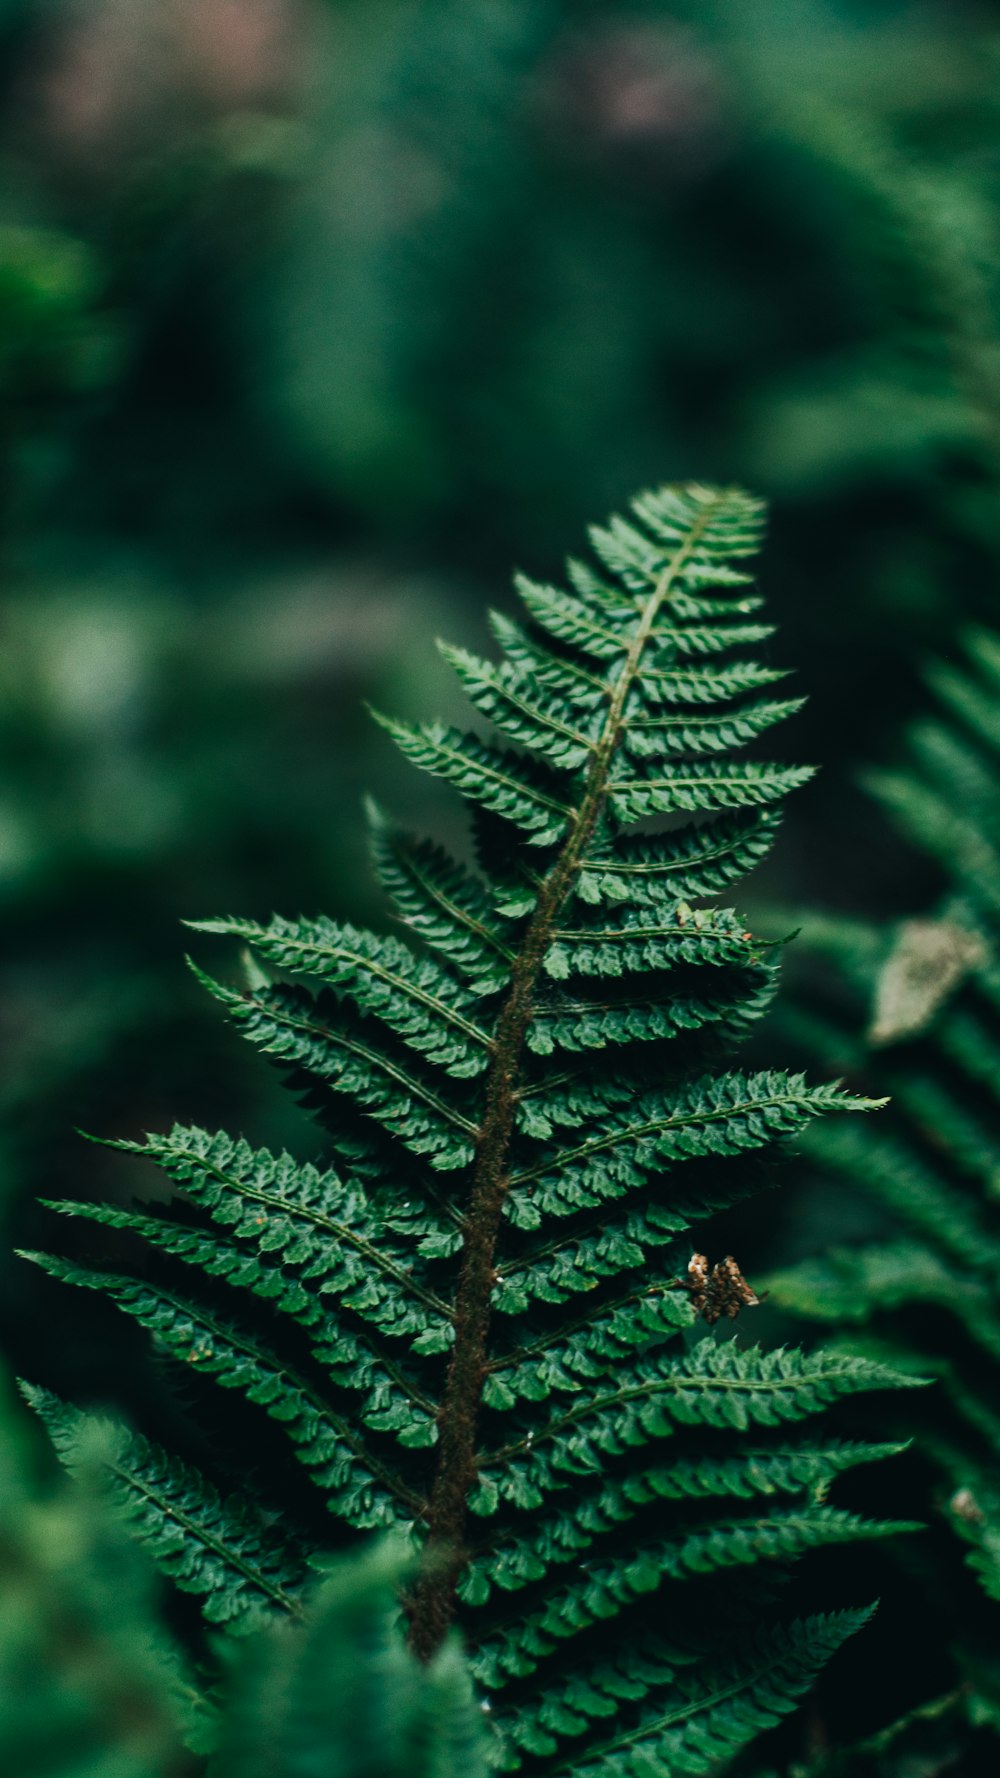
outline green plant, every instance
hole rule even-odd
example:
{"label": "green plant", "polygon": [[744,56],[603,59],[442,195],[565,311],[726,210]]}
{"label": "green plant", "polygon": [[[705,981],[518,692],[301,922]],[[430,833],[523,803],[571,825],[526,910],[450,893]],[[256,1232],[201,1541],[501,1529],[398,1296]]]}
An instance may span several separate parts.
{"label": "green plant", "polygon": [[361,1556],[330,1564],[291,1617],[230,1644],[211,1708],[200,1698],[165,1620],[154,1570],[109,1513],[97,1487],[121,1456],[121,1429],[95,1416],[77,1416],[72,1458],[82,1486],[41,1483],[5,1395],[0,1402],[0,1471],[5,1509],[0,1537],[0,1761],[4,1771],[64,1778],[190,1778],[211,1745],[215,1778],[420,1778],[485,1778],[486,1737],[461,1654],[454,1639],[425,1667],[406,1648],[397,1595],[404,1564],[402,1552],[385,1540]]}
{"label": "green plant", "polygon": [[[733,756],[797,707],[770,694],[781,673],[747,653],[769,635],[742,567],[759,542],[761,506],[743,493],[688,486],[648,494],[590,538],[599,566],[571,562],[572,593],[519,581],[530,628],[496,618],[501,665],[446,649],[476,708],[522,751],[440,727],[384,723],[410,759],[454,785],[476,806],[476,873],[373,814],[379,876],[417,945],[317,918],[200,922],[251,947],[243,987],[205,984],[334,1132],[335,1171],[192,1128],[117,1146],[160,1164],[181,1200],[166,1211],[63,1203],[54,1207],[143,1239],[153,1253],[139,1277],[39,1254],[54,1275],[110,1296],[186,1366],[265,1408],[344,1529],[410,1528],[424,1550],[407,1608],[413,1648],[432,1659],[458,1614],[506,1767],[638,1772],[650,1757],[669,1773],[708,1770],[786,1712],[865,1612],[847,1611],[782,1623],[770,1609],[775,1580],[801,1553],[897,1529],[828,1503],[835,1475],[890,1448],[791,1432],[840,1398],[900,1381],[884,1365],[694,1337],[700,1309],[733,1312],[753,1296],[731,1261],[706,1294],[680,1288],[686,1230],[760,1187],[760,1160],[819,1114],[869,1103],[793,1074],[730,1071],[722,1053],[758,1021],[776,988],[776,958],[733,911],[706,904],[767,852],[781,800],[809,771]],[[317,1530],[290,1493],[279,1519],[125,1432],[110,1463],[112,1492],[163,1567],[233,1628],[296,1613]],[[74,1461],[77,1414],[47,1400],[41,1404],[63,1454]]]}
{"label": "green plant", "polygon": [[398,1599],[406,1562],[391,1540],[382,1540],[364,1554],[332,1563],[328,1577],[313,1593],[300,1624],[282,1620],[265,1627],[238,1645],[230,1666],[217,1735],[214,1771],[221,1778],[379,1778],[487,1778],[487,1745],[483,1719],[457,1639],[450,1637],[429,1664],[420,1663],[407,1647]]}
{"label": "green plant", "polygon": [[[806,1258],[768,1280],[777,1305],[842,1332],[839,1345],[939,1380],[939,1387],[890,1415],[894,1432],[914,1437],[922,1468],[915,1509],[935,1519],[941,1532],[924,1557],[926,1583],[943,1643],[938,1669],[966,1682],[956,1701],[973,1723],[1000,1729],[1000,1704],[994,1658],[1000,1597],[1000,1424],[994,1392],[1000,1345],[1000,1024],[1000,638],[979,630],[967,635],[965,665],[937,665],[930,677],[940,712],[913,727],[906,767],[873,775],[872,789],[926,861],[932,861],[946,888],[933,912],[885,928],[836,920],[805,928],[827,966],[825,989],[811,976],[808,1011],[799,1009],[793,1022],[812,1054],[892,1093],[891,1107],[874,1126],[846,1125],[803,1133],[826,1195],[867,1206],[867,1224],[851,1242]],[[963,1583],[960,1552],[979,1587]]]}
{"label": "green plant", "polygon": [[[23,1426],[18,1426],[6,1376],[0,1374],[0,1492],[3,1502],[0,1550],[0,1765],[4,1771],[64,1778],[88,1778],[98,1773],[121,1778],[180,1778],[187,1768],[181,1737],[188,1713],[185,1683],[159,1619],[152,1584],[156,1578],[133,1544],[113,1522],[91,1488],[52,1487],[38,1477]],[[81,1465],[90,1474],[81,1441]]]}

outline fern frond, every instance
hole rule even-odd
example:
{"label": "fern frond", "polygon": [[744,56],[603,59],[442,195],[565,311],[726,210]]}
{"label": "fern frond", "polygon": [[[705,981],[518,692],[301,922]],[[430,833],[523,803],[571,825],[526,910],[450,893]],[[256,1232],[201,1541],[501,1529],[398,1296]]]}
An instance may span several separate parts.
{"label": "fern frond", "polygon": [[[642,1601],[655,1591],[678,1622],[689,1614],[692,1578],[785,1566],[810,1548],[887,1535],[897,1523],[862,1519],[826,1499],[842,1470],[891,1454],[889,1446],[824,1438],[814,1423],[842,1398],[915,1380],[864,1360],[692,1340],[696,1303],[680,1286],[690,1254],[677,1236],[758,1187],[758,1162],[825,1114],[870,1109],[876,1103],[780,1070],[740,1072],[723,1055],[761,1016],[776,990],[779,954],[715,901],[768,852],[784,797],[811,773],[748,754],[800,701],[762,695],[783,673],[753,652],[771,634],[745,564],[762,531],[761,504],[739,491],[690,486],[656,490],[591,536],[595,560],[570,563],[570,591],[518,580],[525,625],[494,619],[501,661],[443,650],[500,744],[448,728],[378,719],[412,762],[445,780],[476,808],[476,872],[371,810],[376,869],[408,936],[382,936],[321,917],[204,920],[199,929],[239,940],[262,964],[239,990],[197,974],[243,1034],[280,1068],[332,1135],[332,1165],[321,1169],[195,1129],[120,1145],[162,1167],[175,1193],[170,1208],[57,1207],[146,1242],[151,1270],[143,1279],[43,1256],[55,1275],[110,1296],[188,1367],[263,1408],[343,1526],[407,1525],[425,1558],[406,1601],[411,1643],[424,1659],[436,1657],[456,1613],[469,1639],[501,1760],[557,1771],[589,1720],[603,1724],[591,1763],[606,1770],[696,1771],[782,1713],[858,1618],[760,1625],[760,1644],[679,1652],[670,1669]],[[299,1640],[276,1684],[305,1699],[311,1658]],[[690,820],[639,832],[637,821],[681,814]],[[612,1676],[622,1648],[633,1678]]]}
{"label": "fern frond", "polygon": [[113,1207],[49,1201],[52,1209],[136,1234],[188,1266],[256,1296],[307,1331],[310,1349],[334,1384],[361,1393],[355,1411],[365,1423],[380,1431],[394,1431],[405,1446],[435,1443],[433,1409],[411,1377],[364,1332],[356,1332],[326,1307],[308,1275],[289,1279],[286,1266],[277,1265],[216,1234]]}
{"label": "fern frond", "polygon": [[653,914],[624,912],[611,920],[592,921],[575,927],[555,928],[545,962],[546,973],[558,980],[574,975],[610,977],[685,964],[694,968],[732,966],[739,969],[758,968],[762,962],[761,952],[736,915],[729,908],[695,912],[674,906],[669,922],[660,923]]}
{"label": "fern frond", "polygon": [[143,1142],[113,1141],[107,1146],[154,1161],[178,1190],[236,1238],[262,1254],[273,1255],[285,1271],[298,1270],[325,1301],[328,1297],[393,1337],[443,1336],[450,1325],[448,1306],[415,1267],[405,1246],[388,1238],[385,1220],[376,1210],[363,1183],[355,1177],[348,1185],[331,1169],[323,1172],[284,1153],[277,1156],[220,1132],[212,1134],[193,1127],[176,1126],[167,1136],[147,1136]]}
{"label": "fern frond", "polygon": [[1000,1304],[991,1283],[949,1266],[934,1249],[909,1240],[855,1248],[834,1249],[825,1257],[800,1264],[787,1274],[775,1274],[771,1283],[783,1306],[826,1322],[841,1323],[860,1322],[904,1307],[936,1307],[960,1320],[970,1340],[981,1347],[994,1361],[1000,1361]]}
{"label": "fern frond", "polygon": [[[596,1559],[602,1554],[602,1539],[614,1540],[614,1558],[606,1568],[607,1588],[598,1587],[602,1570],[589,1560],[586,1585],[551,1594],[543,1619],[549,1627],[565,1619],[567,1627],[557,1633],[563,1637],[608,1617],[640,1592],[651,1591],[667,1579],[688,1578],[720,1568],[749,1565],[824,1544],[921,1528],[911,1521],[878,1524],[813,1503],[795,1513],[757,1514],[746,1520],[720,1520],[715,1512],[705,1526],[689,1527],[683,1538],[623,1549],[614,1533],[636,1515],[638,1505],[661,1499],[723,1498],[747,1477],[721,1467],[704,1477],[695,1463],[676,1472],[648,1472],[643,1478],[645,1498],[629,1502],[610,1490],[582,1498],[580,1511],[560,1513],[531,1533],[509,1538],[487,1557],[471,1560],[459,1585],[460,1596],[468,1606],[486,1606],[497,1592],[509,1593],[548,1579],[553,1569],[579,1561],[579,1551],[594,1547]],[[769,1473],[765,1462],[763,1493],[781,1491],[773,1476],[784,1473],[791,1494],[802,1489],[779,1464]],[[584,1598],[595,1616],[588,1618],[579,1602]],[[883,1456],[887,1447],[871,1448]]]}
{"label": "fern frond", "polygon": [[695,756],[728,751],[750,742],[771,727],[793,715],[803,706],[805,699],[759,701],[731,714],[723,715],[688,714],[666,717],[659,716],[635,718],[629,723],[625,741],[626,750],[637,759],[655,759],[673,756]]}
{"label": "fern frond", "polygon": [[[799,1132],[813,1117],[832,1110],[865,1109],[877,1102],[856,1100],[833,1085],[808,1086],[803,1078],[766,1072],[758,1075],[727,1074],[703,1077],[665,1099],[661,1093],[649,1093],[625,1109],[609,1103],[607,1091],[600,1087],[547,1095],[535,1117],[536,1130],[543,1115],[553,1127],[596,1126],[600,1133],[554,1148],[543,1161],[512,1173],[505,1213],[516,1227],[535,1228],[545,1215],[565,1216],[622,1197],[644,1186],[653,1172],[667,1163],[714,1156],[734,1156]],[[739,1194],[740,1182],[734,1175],[708,1187],[698,1184],[691,1195],[679,1184],[659,1213],[661,1224],[682,1232],[701,1213],[726,1206]]]}
{"label": "fern frond", "polygon": [[287,1067],[305,1073],[335,1093],[346,1095],[416,1155],[430,1155],[433,1166],[446,1170],[468,1165],[473,1155],[476,1132],[470,1099],[428,1076],[427,1071],[355,1020],[335,1017],[336,1008],[298,988],[269,987],[240,993],[200,976],[212,995],[228,1008],[232,1020],[255,1045]]}
{"label": "fern frond", "polygon": [[719,894],[763,860],[775,840],[780,814],[773,810],[764,810],[671,829],[661,834],[617,837],[605,849],[599,847],[581,873],[576,892],[584,901],[630,901],[647,905],[674,905]]}
{"label": "fern frond", "polygon": [[683,1355],[661,1352],[625,1366],[619,1360],[614,1369],[615,1387],[599,1391],[592,1384],[583,1401],[530,1428],[519,1441],[501,1450],[481,1472],[512,1500],[527,1493],[538,1503],[545,1491],[565,1485],[563,1478],[601,1472],[605,1459],[616,1456],[625,1442],[631,1450],[673,1435],[677,1427],[698,1426],[744,1432],[754,1427],[779,1427],[821,1412],[838,1399],[864,1391],[919,1384],[920,1378],[900,1378],[888,1367],[836,1353],[811,1354],[782,1348],[769,1352],[704,1339]]}

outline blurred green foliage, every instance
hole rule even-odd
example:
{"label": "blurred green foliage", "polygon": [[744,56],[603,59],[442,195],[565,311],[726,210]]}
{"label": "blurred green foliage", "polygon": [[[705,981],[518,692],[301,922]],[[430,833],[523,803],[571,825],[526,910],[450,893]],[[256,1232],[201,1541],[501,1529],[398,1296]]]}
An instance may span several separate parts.
{"label": "blurred green foliage", "polygon": [[0,1761],[7,1772],[66,1778],[179,1778],[190,1767],[181,1740],[184,1711],[181,1682],[168,1663],[153,1587],[154,1577],[137,1549],[109,1519],[93,1490],[43,1480],[25,1428],[17,1423],[5,1376],[0,1404],[0,1490],[4,1505],[0,1536]]}
{"label": "blurred green foliage", "polygon": [[[932,670],[927,712],[909,730],[900,765],[868,779],[887,820],[939,875],[939,898],[921,917],[878,923],[812,914],[797,960],[797,982],[777,1019],[812,1068],[888,1094],[889,1106],[858,1135],[841,1120],[817,1141],[807,1134],[782,1224],[795,1262],[769,1275],[769,1315],[787,1315],[795,1339],[809,1322],[813,1336],[934,1380],[918,1408],[880,1415],[879,1428],[913,1444],[897,1475],[897,1496],[930,1532],[905,1554],[896,1546],[903,1583],[890,1570],[883,1589],[893,1603],[912,1588],[920,1600],[895,1626],[898,1666],[910,1677],[906,1708],[936,1700],[934,1734],[914,1731],[920,1757],[971,1776],[996,1770],[1000,1724],[1000,1493],[1000,1429],[995,1406],[1000,1337],[997,1204],[1000,1193],[1000,785],[1000,636],[977,629],[962,635],[959,661]],[[885,1778],[900,1770],[895,1736],[874,1768]]]}
{"label": "blurred green foliage", "polygon": [[118,1522],[102,1482],[111,1429],[94,1419],[77,1451],[77,1480],[56,1482],[43,1470],[3,1380],[0,1398],[0,1594],[0,1768],[21,1778],[195,1778],[210,1754],[213,1778],[483,1778],[487,1772],[486,1738],[463,1659],[452,1642],[425,1668],[406,1648],[396,1596],[404,1570],[401,1552],[387,1541],[352,1559],[329,1564],[297,1622],[253,1628],[236,1647],[186,1650],[147,1558]]}

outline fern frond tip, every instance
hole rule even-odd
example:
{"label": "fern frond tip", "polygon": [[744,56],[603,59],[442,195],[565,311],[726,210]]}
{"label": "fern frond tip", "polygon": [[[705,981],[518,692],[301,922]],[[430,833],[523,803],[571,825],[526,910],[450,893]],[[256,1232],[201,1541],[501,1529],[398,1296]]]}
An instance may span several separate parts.
{"label": "fern frond tip", "polygon": [[214,999],[226,1006],[235,1007],[242,1005],[244,997],[239,990],[231,988],[220,982],[203,969],[190,954],[185,954],[184,962],[200,985]]}

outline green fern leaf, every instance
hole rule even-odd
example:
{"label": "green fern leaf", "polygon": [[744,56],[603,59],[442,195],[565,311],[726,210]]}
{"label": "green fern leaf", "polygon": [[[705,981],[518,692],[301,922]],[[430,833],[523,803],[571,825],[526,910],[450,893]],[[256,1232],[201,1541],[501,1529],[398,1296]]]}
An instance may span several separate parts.
{"label": "green fern leaf", "polygon": [[[275,1063],[331,1135],[332,1162],[319,1167],[191,1128],[121,1146],[164,1169],[175,1197],[168,1208],[57,1207],[147,1246],[148,1277],[41,1256],[55,1276],[110,1296],[195,1377],[243,1393],[346,1531],[404,1525],[423,1558],[405,1601],[411,1644],[435,1671],[453,1619],[466,1631],[500,1762],[553,1772],[568,1758],[608,1770],[700,1771],[784,1713],[858,1617],[808,1619],[783,1631],[766,1607],[757,1638],[726,1653],[711,1642],[665,1652],[642,1601],[687,1621],[694,1582],[782,1570],[811,1548],[889,1535],[899,1524],[861,1518],[826,1498],[841,1472],[892,1448],[824,1438],[814,1424],[840,1399],[915,1381],[875,1362],[692,1338],[700,1309],[679,1235],[758,1188],[758,1161],[829,1113],[870,1109],[876,1103],[791,1073],[720,1068],[717,1055],[759,1020],[776,990],[779,952],[715,902],[771,847],[783,798],[811,773],[746,754],[799,703],[760,695],[783,674],[753,652],[770,634],[746,565],[763,528],[761,504],[741,492],[691,485],[655,491],[591,536],[595,559],[570,563],[570,591],[518,580],[525,623],[494,619],[500,662],[444,651],[502,745],[433,723],[418,728],[379,718],[410,760],[455,788],[475,808],[478,869],[470,870],[371,811],[376,868],[408,938],[362,932],[324,917],[198,922],[249,947],[262,964],[238,990],[197,973],[243,1035]],[[285,1694],[304,1712],[336,1669],[319,1608],[314,1645],[291,1627],[267,1633],[274,1672],[245,1703],[251,1757],[266,1722],[298,1746]],[[242,1522],[216,1520],[214,1480],[189,1484],[200,1505],[182,1546],[145,1506],[131,1520],[187,1585],[212,1569],[195,1533],[210,1522],[238,1556]],[[188,1489],[187,1472],[137,1443],[133,1465]],[[690,822],[640,833],[636,821],[682,812]],[[745,1281],[725,1313],[755,1298]]]}
{"label": "green fern leaf", "polygon": [[62,1402],[48,1392],[22,1385],[22,1393],[44,1422],[62,1462],[71,1473],[90,1475],[96,1463],[107,1480],[110,1497],[127,1525],[139,1536],[161,1569],[185,1591],[203,1595],[207,1621],[246,1633],[268,1615],[300,1616],[306,1572],[301,1553],[282,1545],[280,1531],[268,1524],[250,1501],[232,1495],[224,1501],[210,1482],[192,1467],[121,1426],[99,1420]]}
{"label": "green fern leaf", "polygon": [[400,916],[418,937],[444,957],[478,995],[487,995],[501,989],[508,981],[517,937],[495,911],[482,885],[433,844],[406,837],[373,804],[369,804],[376,867],[381,881]]}
{"label": "green fern leaf", "polygon": [[[871,1612],[855,1611],[808,1619],[746,1636],[723,1658],[712,1664],[664,1663],[656,1677],[655,1702],[647,1702],[615,1736],[594,1735],[592,1745],[565,1747],[564,1762],[554,1765],[553,1772],[593,1773],[605,1778],[642,1778],[651,1768],[688,1776],[715,1771],[761,1733],[792,1711],[825,1662],[868,1621]],[[540,1749],[536,1728],[534,1751],[556,1752],[555,1730],[563,1740],[590,1727],[587,1715],[596,1715],[590,1699],[573,1693],[556,1714],[550,1701],[538,1713],[541,1729],[549,1731]],[[633,1668],[627,1655],[619,1658],[620,1677],[605,1670],[597,1676],[614,1696],[634,1692]]]}
{"label": "green fern leaf", "polygon": [[585,901],[630,901],[648,905],[685,902],[719,894],[764,859],[774,841],[780,816],[773,810],[762,810],[748,817],[743,813],[676,829],[653,836],[629,836],[615,839],[607,849],[600,849],[582,873],[576,890]]}
{"label": "green fern leaf", "polygon": [[332,986],[338,994],[351,999],[360,1011],[381,1020],[428,1061],[461,1078],[479,1073],[488,1063],[490,1037],[468,1013],[476,1006],[471,989],[464,999],[451,978],[429,959],[419,957],[397,939],[352,930],[325,919],[288,921],[275,917],[267,927],[239,919],[189,922],[195,929],[237,936],[277,968],[304,973]]}
{"label": "green fern leaf", "polygon": [[407,1520],[406,1508],[417,1504],[386,1465],[372,1460],[351,1424],[326,1405],[318,1391],[254,1339],[245,1336],[210,1309],[162,1288],[124,1277],[97,1272],[42,1254],[24,1253],[54,1276],[107,1295],[153,1334],[159,1347],[191,1368],[214,1377],[222,1387],[239,1390],[284,1426],[298,1459],[324,1493],[329,1510],[362,1528],[388,1527]]}
{"label": "green fern leaf", "polygon": [[540,772],[530,770],[518,755],[501,752],[471,736],[433,724],[415,730],[384,716],[376,717],[412,762],[452,783],[461,792],[495,814],[509,820],[525,832],[531,844],[540,846],[554,843],[566,829],[573,810],[556,796]]}
{"label": "green fern leaf", "polygon": [[809,780],[813,773],[810,767],[782,767],[752,761],[714,765],[688,763],[680,770],[661,777],[631,778],[611,778],[609,785],[609,802],[616,816],[624,822],[633,822],[658,814],[740,808],[777,801]]}

